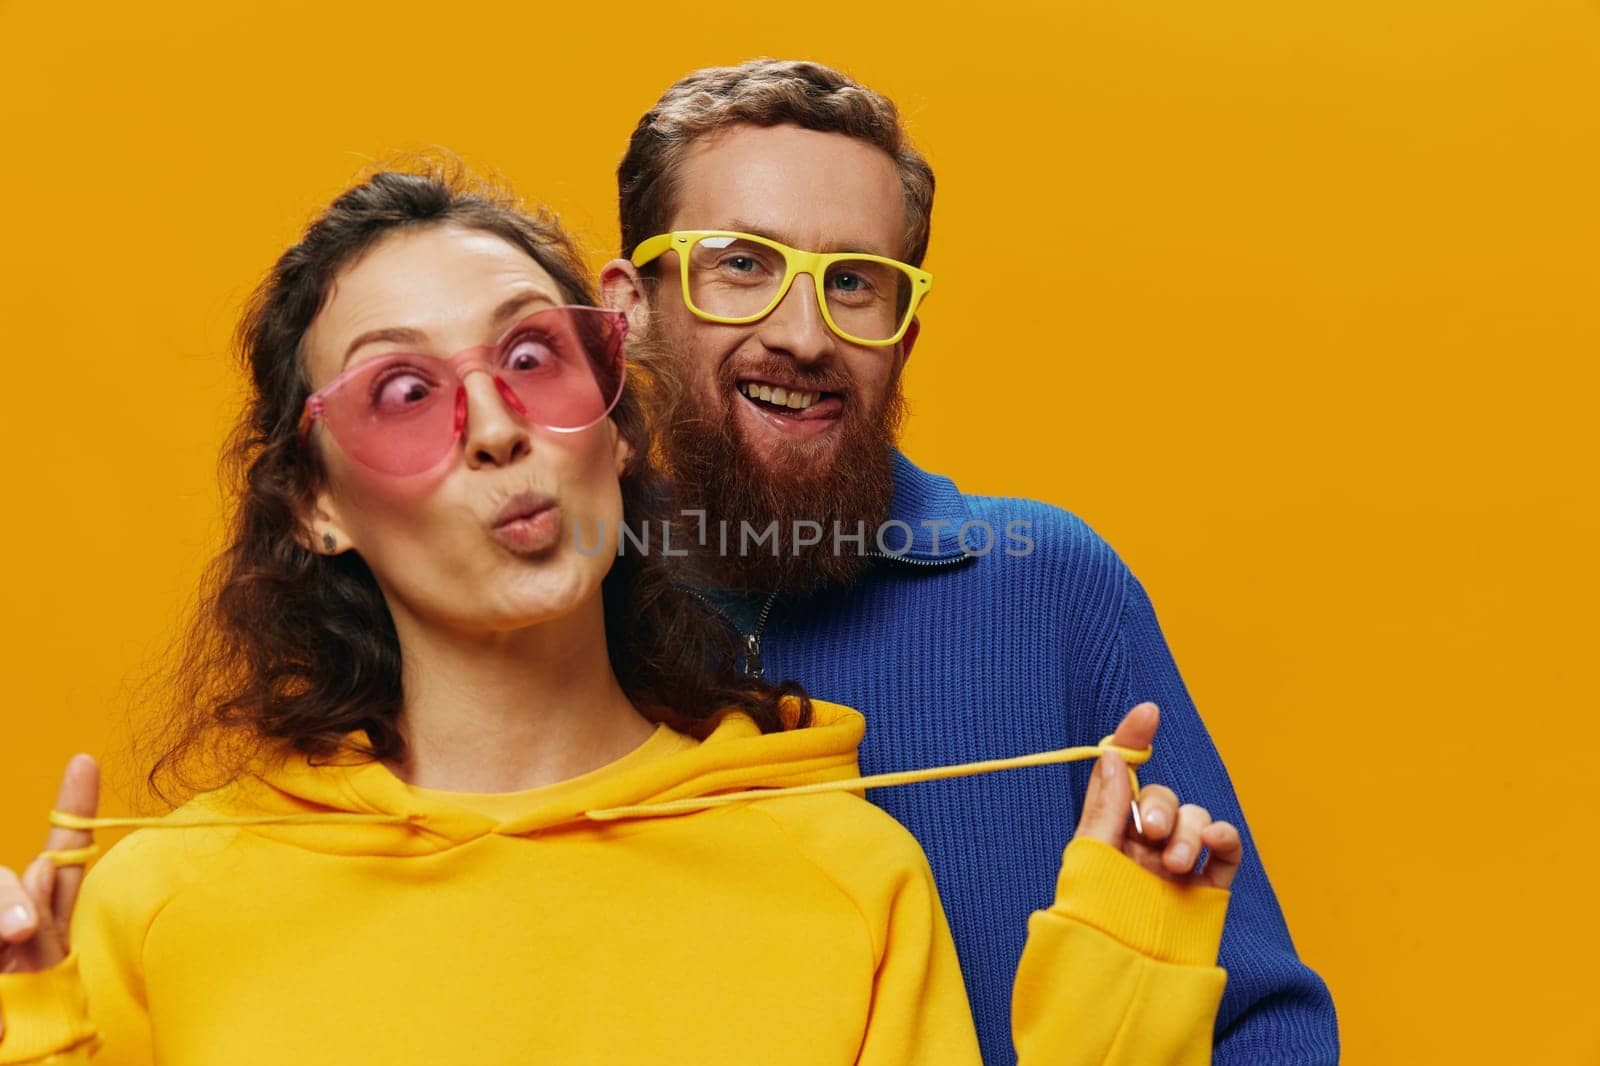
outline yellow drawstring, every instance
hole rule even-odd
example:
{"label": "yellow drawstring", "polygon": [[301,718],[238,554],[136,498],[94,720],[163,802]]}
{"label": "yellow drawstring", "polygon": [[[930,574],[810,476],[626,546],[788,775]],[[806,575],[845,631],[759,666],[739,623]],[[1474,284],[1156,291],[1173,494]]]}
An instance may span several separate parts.
{"label": "yellow drawstring", "polygon": [[[889,773],[782,788],[763,788],[662,802],[587,811],[584,815],[595,822],[665,815],[711,808],[750,800],[841,791],[855,791],[1011,769],[1054,764],[1097,758],[1108,751],[1117,753],[1127,765],[1133,796],[1136,802],[1140,788],[1135,768],[1149,760],[1154,748],[1132,749],[1112,744],[1112,736],[1105,737],[1098,745],[1073,747],[1016,757]],[[132,827],[166,828],[338,822],[372,824],[395,824],[413,821],[419,816],[341,813],[175,819],[171,817],[90,817],[52,809],[48,818],[52,825],[79,830]],[[98,854],[98,844],[92,843],[80,848],[46,850],[39,853],[58,867],[85,863]]]}
{"label": "yellow drawstring", "polygon": [[586,811],[586,817],[599,821],[672,814],[726,805],[747,800],[842,791],[854,791],[1017,768],[1045,765],[1095,758],[1108,751],[1116,752],[1127,763],[1134,799],[1138,797],[1139,785],[1135,769],[1151,757],[1154,748],[1131,749],[1111,744],[1112,737],[1108,736],[1095,746],[1082,746],[1037,753],[1024,756],[908,771],[892,772],[849,779],[773,789],[757,789],[647,804]]}
{"label": "yellow drawstring", "polygon": [[[70,829],[91,831],[98,828],[144,827],[157,828],[184,828],[247,825],[325,823],[330,822],[380,824],[406,823],[415,819],[413,815],[364,814],[337,812],[282,815],[176,819],[169,817],[89,817],[53,809],[49,816],[50,824]],[[39,853],[58,867],[85,863],[98,853],[98,845],[92,842],[80,848],[46,850]]]}

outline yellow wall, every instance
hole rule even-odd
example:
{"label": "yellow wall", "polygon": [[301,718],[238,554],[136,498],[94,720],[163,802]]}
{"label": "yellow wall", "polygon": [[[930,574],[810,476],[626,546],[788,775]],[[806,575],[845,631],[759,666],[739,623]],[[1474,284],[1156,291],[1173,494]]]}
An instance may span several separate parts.
{"label": "yellow wall", "polygon": [[5,711],[0,716],[0,859],[20,866],[39,846],[61,764],[112,741],[130,677],[168,635],[218,530],[214,456],[237,390],[226,342],[241,299],[308,214],[372,158],[395,148],[443,144],[557,206],[602,260],[615,243],[612,169],[637,116],[671,80],[692,67],[776,53],[831,61],[899,99],[940,177],[924,338],[910,366],[910,454],[971,490],[1035,495],[1075,510],[1116,545],[1150,589],[1181,667],[1233,773],[1302,954],[1331,981],[1350,1062],[1595,1062],[1593,781],[1597,508],[1593,502],[1600,182],[1600,6],[1578,0],[1077,0],[1069,4],[804,4],[680,5],[384,3],[358,13],[299,2],[262,16],[220,3],[84,5],[0,0],[0,324],[4,390]]}

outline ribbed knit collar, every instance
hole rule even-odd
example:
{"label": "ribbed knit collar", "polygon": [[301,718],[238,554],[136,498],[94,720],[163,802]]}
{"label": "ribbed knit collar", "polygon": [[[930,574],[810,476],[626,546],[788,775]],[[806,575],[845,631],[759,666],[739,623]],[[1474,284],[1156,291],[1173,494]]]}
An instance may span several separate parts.
{"label": "ribbed knit collar", "polygon": [[924,471],[915,465],[897,448],[894,453],[894,492],[890,507],[890,523],[902,523],[909,528],[910,548],[902,553],[900,549],[907,536],[907,529],[895,526],[885,529],[880,539],[890,552],[905,558],[940,562],[962,558],[964,554],[958,539],[958,530],[972,517],[961,493],[950,479]]}

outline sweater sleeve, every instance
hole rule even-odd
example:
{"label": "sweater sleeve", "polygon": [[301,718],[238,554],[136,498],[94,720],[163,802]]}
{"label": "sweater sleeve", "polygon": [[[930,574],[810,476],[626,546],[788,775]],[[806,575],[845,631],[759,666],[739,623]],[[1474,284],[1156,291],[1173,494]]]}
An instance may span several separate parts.
{"label": "sweater sleeve", "polygon": [[1215,964],[1229,897],[1227,890],[1201,886],[1177,886],[1142,868],[1110,846],[1090,838],[1076,838],[1065,851],[1053,905],[1031,916],[1028,939],[1015,980],[1012,1009],[1013,1033],[1021,1066],[1087,1064],[1139,1066],[1203,1066],[1211,1062],[1211,1033],[1227,974]]}
{"label": "sweater sleeve", "polygon": [[74,950],[54,966],[39,972],[0,974],[0,1013],[5,1019],[5,1031],[0,1036],[0,1064],[43,1063],[66,1064],[87,1063],[98,1036],[90,1018],[81,978],[78,953]]}
{"label": "sweater sleeve", "polygon": [[1141,701],[1152,700],[1160,706],[1161,720],[1153,759],[1140,770],[1140,782],[1171,786],[1183,802],[1195,802],[1239,829],[1244,843],[1244,858],[1235,879],[1219,957],[1230,978],[1216,1020],[1214,1061],[1218,1066],[1288,1064],[1307,1066],[1336,1063],[1340,1055],[1335,1008],[1325,982],[1299,958],[1232,781],[1185,685],[1144,586],[1119,558],[1115,560],[1121,592],[1113,652],[1100,679],[1096,725],[1101,735],[1110,733],[1127,710]]}
{"label": "sweater sleeve", "polygon": [[24,1063],[74,1064],[107,1062],[122,1066],[143,1066],[154,1061],[140,963],[146,932],[168,895],[153,874],[162,865],[151,858],[151,840],[135,832],[117,843],[88,870],[72,919],[69,956],[43,972],[0,975],[0,1012],[4,1013],[6,1028],[0,1039],[0,1066]]}

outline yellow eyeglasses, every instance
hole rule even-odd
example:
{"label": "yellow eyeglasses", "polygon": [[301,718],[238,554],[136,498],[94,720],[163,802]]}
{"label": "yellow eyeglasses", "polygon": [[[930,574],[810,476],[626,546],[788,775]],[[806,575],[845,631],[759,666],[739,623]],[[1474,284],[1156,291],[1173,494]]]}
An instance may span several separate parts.
{"label": "yellow eyeglasses", "polygon": [[660,234],[640,242],[630,260],[638,268],[673,250],[678,253],[684,303],[700,319],[725,324],[747,324],[770,314],[787,294],[796,274],[807,273],[813,280],[819,307],[829,329],[848,342],[869,346],[890,346],[901,340],[933,282],[931,274],[900,261],[860,252],[820,253],[799,250],[764,237],[729,231],[686,230]]}

